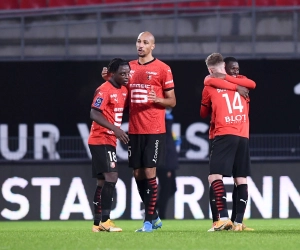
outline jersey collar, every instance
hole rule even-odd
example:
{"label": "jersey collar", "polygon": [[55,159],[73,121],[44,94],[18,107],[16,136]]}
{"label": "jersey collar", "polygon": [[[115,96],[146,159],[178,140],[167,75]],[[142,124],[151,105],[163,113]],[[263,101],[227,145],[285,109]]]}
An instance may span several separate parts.
{"label": "jersey collar", "polygon": [[143,64],[140,63],[138,59],[138,64],[141,65],[146,65],[151,63],[155,61],[156,59],[155,57],[154,59],[150,61]]}

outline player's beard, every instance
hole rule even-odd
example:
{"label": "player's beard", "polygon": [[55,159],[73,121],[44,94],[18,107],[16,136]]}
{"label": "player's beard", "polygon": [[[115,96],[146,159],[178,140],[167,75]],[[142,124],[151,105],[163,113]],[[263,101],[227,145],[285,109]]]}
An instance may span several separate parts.
{"label": "player's beard", "polygon": [[138,54],[138,57],[144,58],[146,55],[145,54],[141,54],[143,55]]}

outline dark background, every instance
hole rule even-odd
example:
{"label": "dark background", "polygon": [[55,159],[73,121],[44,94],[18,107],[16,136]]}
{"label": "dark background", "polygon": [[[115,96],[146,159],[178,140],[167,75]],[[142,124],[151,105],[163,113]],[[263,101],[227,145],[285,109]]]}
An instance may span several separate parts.
{"label": "dark background", "polygon": [[[33,132],[32,123],[52,123],[59,128],[61,136],[78,135],[76,123],[82,122],[90,124],[89,114],[90,106],[95,89],[103,82],[101,75],[102,67],[107,65],[108,61],[102,62],[73,62],[52,61],[54,62],[0,62],[1,73],[0,80],[1,89],[0,94],[0,104],[1,110],[0,123],[9,124],[9,136],[18,136],[18,124],[23,123],[29,124],[28,131],[29,137]],[[300,82],[300,77],[297,71],[300,67],[300,60],[240,60],[240,73],[254,80],[257,84],[257,88],[250,93],[251,100],[250,115],[250,133],[260,134],[281,133],[299,133],[300,117],[299,113],[300,103],[300,96],[295,95],[293,91],[294,86]],[[204,121],[199,117],[199,108],[203,86],[203,80],[207,73],[206,64],[202,61],[165,61],[171,66],[174,77],[177,100],[177,105],[173,111],[175,122],[180,122],[184,131],[191,123]],[[210,120],[204,120],[207,124]],[[123,120],[126,121],[126,115]]]}

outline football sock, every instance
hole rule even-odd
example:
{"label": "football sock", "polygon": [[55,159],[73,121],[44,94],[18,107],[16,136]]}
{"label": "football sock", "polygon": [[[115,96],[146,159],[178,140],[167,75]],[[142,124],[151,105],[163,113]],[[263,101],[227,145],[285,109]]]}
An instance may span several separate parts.
{"label": "football sock", "polygon": [[155,208],[156,203],[157,199],[158,186],[157,184],[156,177],[149,179],[147,179],[147,187],[144,194],[145,213],[145,221],[150,221],[148,222],[152,223],[153,218],[156,211]]}
{"label": "football sock", "polygon": [[112,204],[113,198],[113,194],[115,187],[116,183],[110,182],[106,182],[106,180],[102,189],[101,195],[102,209],[102,213],[101,222],[104,222],[110,219],[110,215]]}
{"label": "football sock", "polygon": [[147,180],[145,179],[141,180],[136,180],[136,182],[138,190],[140,196],[142,201],[144,202],[144,195],[146,188],[147,184]]}
{"label": "football sock", "polygon": [[[147,179],[142,179],[144,180],[136,180],[136,182],[139,194],[141,198],[144,204],[144,197],[145,191],[147,188]],[[152,219],[154,220],[158,218],[158,214],[156,210],[155,211],[153,215],[153,218]]]}
{"label": "football sock", "polygon": [[209,194],[210,204],[212,215],[213,222],[218,221],[219,217],[218,210],[216,206],[216,203],[214,193],[212,186],[210,186],[209,190]]}
{"label": "football sock", "polygon": [[248,198],[248,185],[246,184],[242,184],[237,186],[237,212],[235,222],[240,223],[242,223],[246,207]]}
{"label": "football sock", "polygon": [[225,187],[223,181],[219,179],[212,182],[211,185],[212,188],[214,193],[216,204],[216,206],[220,216],[220,219],[228,218],[228,214],[226,198],[226,192]]}
{"label": "football sock", "polygon": [[237,187],[235,183],[234,186],[232,194],[232,208],[231,221],[234,222],[236,218],[237,201]]}
{"label": "football sock", "polygon": [[94,209],[94,225],[98,226],[100,222],[101,218],[101,192],[102,188],[101,186],[97,186],[94,195],[93,203]]}

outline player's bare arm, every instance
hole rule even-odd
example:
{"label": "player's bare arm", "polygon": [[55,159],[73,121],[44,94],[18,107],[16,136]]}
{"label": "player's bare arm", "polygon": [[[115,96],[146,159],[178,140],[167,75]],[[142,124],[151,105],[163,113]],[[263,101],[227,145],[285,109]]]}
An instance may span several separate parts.
{"label": "player's bare arm", "polygon": [[176,100],[175,93],[174,89],[169,89],[171,90],[164,91],[164,96],[163,98],[159,97],[157,97],[156,93],[153,87],[154,86],[152,86],[150,91],[148,95],[148,101],[159,104],[160,105],[166,108],[171,108],[175,107],[176,103]]}
{"label": "player's bare arm", "polygon": [[126,144],[128,143],[129,139],[128,135],[122,130],[111,123],[106,119],[100,111],[93,109],[91,109],[90,114],[90,118],[98,124],[108,129],[113,131],[116,138]]}

